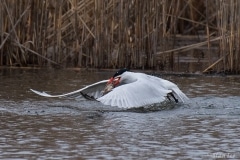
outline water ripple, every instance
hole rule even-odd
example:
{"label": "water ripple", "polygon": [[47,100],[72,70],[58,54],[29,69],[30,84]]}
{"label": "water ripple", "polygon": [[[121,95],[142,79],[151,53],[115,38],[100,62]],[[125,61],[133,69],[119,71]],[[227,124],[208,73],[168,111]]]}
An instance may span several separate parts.
{"label": "water ripple", "polygon": [[226,159],[240,159],[240,141],[239,137],[240,127],[240,94],[239,92],[240,84],[237,76],[230,76],[222,77],[212,76],[188,77],[166,76],[164,78],[171,80],[178,84],[183,91],[192,99],[185,104],[178,104],[167,107],[160,108],[156,105],[149,109],[133,110],[123,110],[104,106],[96,102],[92,102],[80,100],[75,101],[66,99],[48,99],[36,96],[28,91],[30,86],[34,88],[41,88],[42,90],[56,92],[67,92],[95,81],[103,79],[112,73],[100,72],[95,73],[87,72],[51,71],[40,71],[16,71],[0,77],[0,159],[215,159],[219,158]]}

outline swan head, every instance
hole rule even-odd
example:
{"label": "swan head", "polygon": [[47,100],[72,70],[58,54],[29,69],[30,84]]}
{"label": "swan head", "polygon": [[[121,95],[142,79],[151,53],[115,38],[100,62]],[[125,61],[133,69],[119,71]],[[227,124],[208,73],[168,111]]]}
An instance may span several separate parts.
{"label": "swan head", "polygon": [[117,85],[121,84],[121,83],[123,79],[122,77],[123,73],[124,73],[129,70],[125,68],[123,69],[121,69],[114,74],[108,81],[103,91],[103,95],[104,95],[112,91],[112,89],[116,87]]}
{"label": "swan head", "polygon": [[122,75],[127,71],[130,71],[128,69],[124,68],[122,69],[121,69],[118,71],[108,80],[107,85],[111,84],[115,87],[123,81],[124,79]]}

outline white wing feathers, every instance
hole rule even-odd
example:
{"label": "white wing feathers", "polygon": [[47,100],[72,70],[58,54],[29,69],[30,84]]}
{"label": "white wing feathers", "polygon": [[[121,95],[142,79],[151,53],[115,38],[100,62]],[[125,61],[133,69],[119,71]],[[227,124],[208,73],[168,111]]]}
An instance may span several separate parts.
{"label": "white wing feathers", "polygon": [[47,93],[38,91],[31,89],[30,90],[39,95],[46,97],[79,97],[85,95],[89,97],[92,97],[105,105],[117,106],[122,108],[141,107],[139,106],[149,105],[155,103],[159,103],[165,100],[169,93],[173,93],[173,94],[178,100],[183,102],[188,99],[186,95],[179,89],[177,85],[169,81],[156,77],[148,75],[141,73],[126,72],[124,76],[128,76],[128,80],[134,77],[134,81],[129,82],[126,84],[121,85],[113,89],[107,94],[103,95],[103,91],[106,86],[108,80],[104,80],[85,87],[81,89],[69,93],[58,95],[51,95]]}
{"label": "white wing feathers", "polygon": [[161,85],[170,90],[171,90],[174,95],[179,101],[184,102],[188,100],[189,98],[179,89],[177,85],[169,81],[162,79],[158,78],[160,79],[159,83],[160,81],[160,85]]}
{"label": "white wing feathers", "polygon": [[132,76],[136,78],[137,76],[137,80],[131,83],[125,84],[115,88],[112,91],[105,95],[97,99],[99,101],[106,105],[117,106],[123,108],[139,107],[140,106],[149,105],[155,103],[159,103],[164,101],[169,93],[173,93],[174,95],[178,100],[183,102],[188,99],[186,95],[177,87],[177,85],[169,81],[156,77],[140,73],[131,73],[131,77]]}
{"label": "white wing feathers", "polygon": [[188,100],[189,99],[177,86],[173,88],[172,89],[173,92],[172,92],[176,98],[182,102],[184,102]]}
{"label": "white wing feathers", "polygon": [[165,89],[160,86],[156,85],[151,85],[151,82],[147,81],[143,79],[138,79],[137,81],[114,88],[111,92],[97,99],[99,101],[106,105],[117,106],[123,108],[137,107],[155,103],[158,103],[164,101],[167,94],[171,92],[171,90]]}
{"label": "white wing feathers", "polygon": [[83,95],[81,94],[86,94],[91,97],[91,96],[95,98],[96,99],[102,96],[102,92],[105,87],[106,84],[108,80],[102,80],[104,81],[100,81],[96,83],[89,85],[81,89],[71,92],[65,94],[57,95],[51,95],[45,92],[41,92],[31,89],[30,90],[35,93],[41,96],[48,97],[53,97],[51,98],[58,97],[70,97],[74,98],[76,97],[80,97]]}

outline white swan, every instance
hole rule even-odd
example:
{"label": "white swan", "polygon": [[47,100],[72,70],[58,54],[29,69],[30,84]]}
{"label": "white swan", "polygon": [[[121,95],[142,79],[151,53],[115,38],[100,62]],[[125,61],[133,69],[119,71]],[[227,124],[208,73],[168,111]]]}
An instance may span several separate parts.
{"label": "white swan", "polygon": [[77,97],[82,96],[88,99],[92,100],[96,100],[106,105],[116,106],[122,108],[127,108],[138,107],[162,102],[167,99],[171,100],[172,98],[176,102],[180,101],[183,102],[189,98],[179,89],[177,85],[169,81],[153,76],[148,75],[143,73],[137,73],[131,72],[126,69],[122,69],[117,72],[108,80],[104,80],[90,85],[78,90],[68,93],[60,95],[51,95],[44,92],[41,92],[31,89],[30,90],[39,95],[46,97]]}

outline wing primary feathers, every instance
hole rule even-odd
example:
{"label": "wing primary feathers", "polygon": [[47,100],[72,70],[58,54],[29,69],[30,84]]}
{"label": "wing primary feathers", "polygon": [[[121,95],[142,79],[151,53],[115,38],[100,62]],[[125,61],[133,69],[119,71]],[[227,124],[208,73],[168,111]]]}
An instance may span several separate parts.
{"label": "wing primary feathers", "polygon": [[82,92],[79,93],[85,98],[89,100],[93,100],[98,101],[92,96],[90,96]]}
{"label": "wing primary feathers", "polygon": [[179,98],[179,100],[181,100],[183,102],[188,100],[189,98],[177,87],[173,88],[172,89],[173,92],[171,92],[174,96]]}
{"label": "wing primary feathers", "polygon": [[58,95],[51,95],[45,92],[41,92],[31,89],[30,90],[36,94],[40,95],[40,96],[56,98],[67,97],[71,98],[75,98],[83,96],[84,98],[93,100],[93,99],[97,100],[96,99],[102,96],[101,92],[104,88],[108,80],[103,80],[98,82],[97,82],[93,84],[87,86],[81,89],[67,93]]}
{"label": "wing primary feathers", "polygon": [[178,99],[176,98],[172,92],[171,92],[167,94],[167,98],[170,100],[171,100],[169,96],[170,96],[174,99],[176,103],[178,103]]}

